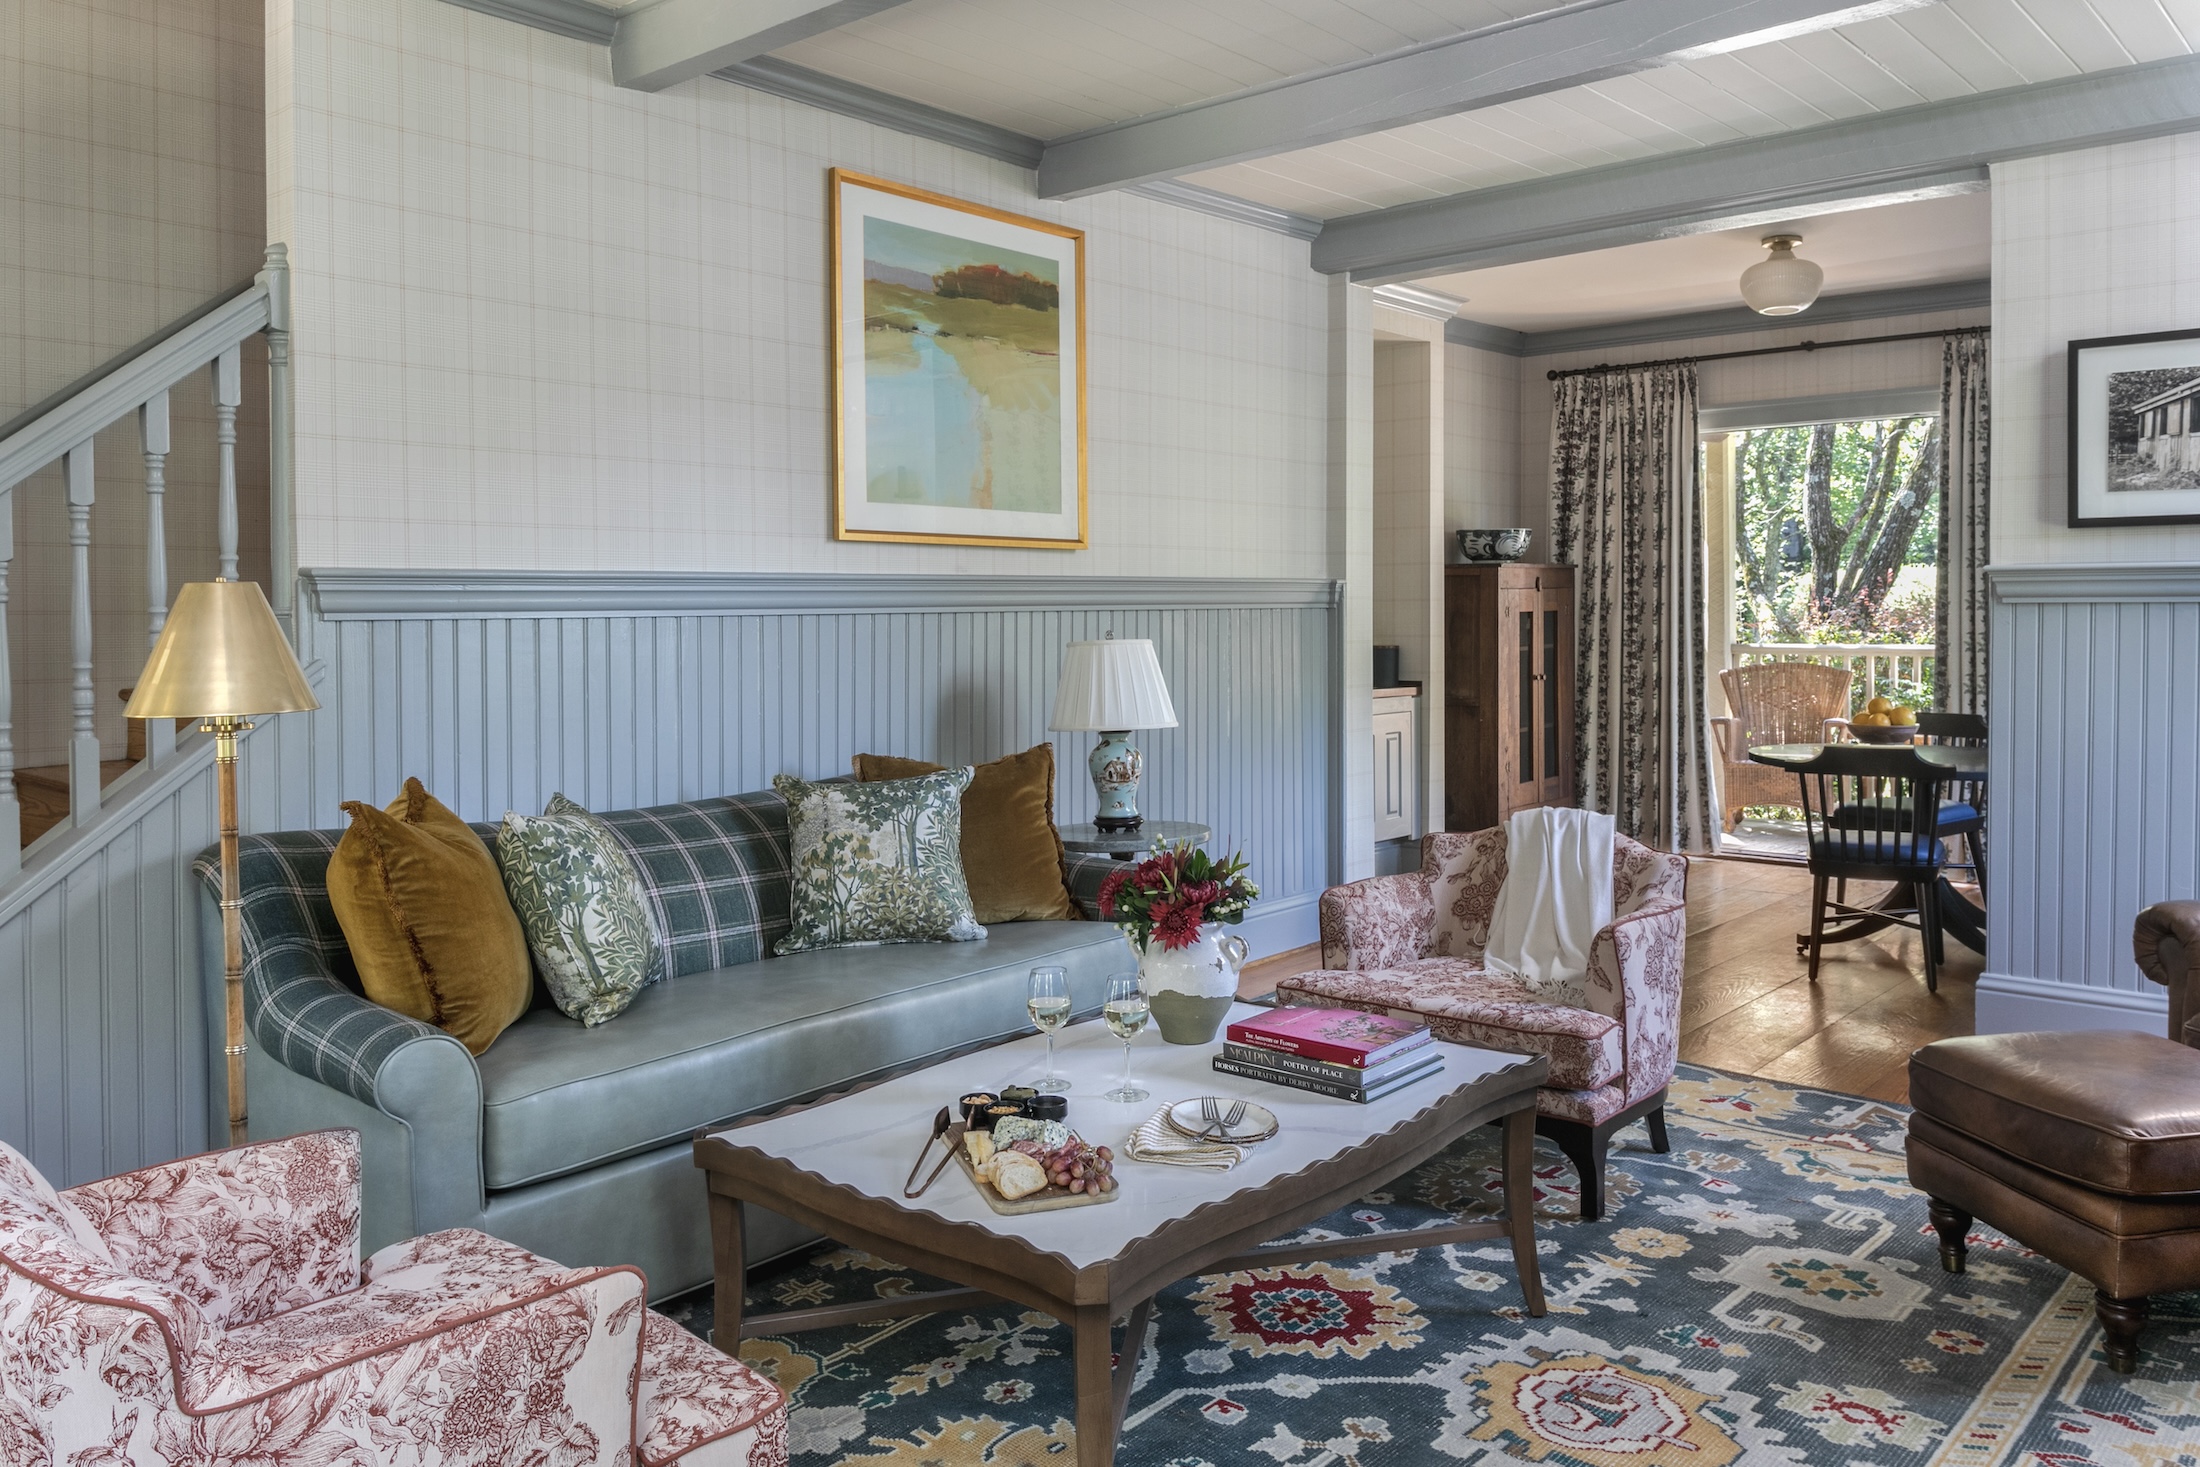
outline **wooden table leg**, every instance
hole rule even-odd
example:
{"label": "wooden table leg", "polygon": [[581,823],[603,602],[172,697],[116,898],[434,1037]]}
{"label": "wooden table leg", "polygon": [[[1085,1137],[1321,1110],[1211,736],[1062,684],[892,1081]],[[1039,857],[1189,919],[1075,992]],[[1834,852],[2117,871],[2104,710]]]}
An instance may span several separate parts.
{"label": "wooden table leg", "polygon": [[1532,1163],[1536,1113],[1532,1106],[1511,1112],[1504,1120],[1503,1168],[1508,1230],[1529,1317],[1544,1318],[1546,1310],[1534,1233],[1535,1206]]}
{"label": "wooden table leg", "polygon": [[726,1355],[739,1356],[745,1287],[745,1261],[742,1206],[740,1200],[711,1189],[708,1195],[714,1266],[714,1312],[712,1342]]}
{"label": "wooden table leg", "polygon": [[1079,1467],[1113,1467],[1117,1423],[1109,1307],[1105,1305],[1077,1306],[1073,1326],[1076,1385],[1076,1448]]}

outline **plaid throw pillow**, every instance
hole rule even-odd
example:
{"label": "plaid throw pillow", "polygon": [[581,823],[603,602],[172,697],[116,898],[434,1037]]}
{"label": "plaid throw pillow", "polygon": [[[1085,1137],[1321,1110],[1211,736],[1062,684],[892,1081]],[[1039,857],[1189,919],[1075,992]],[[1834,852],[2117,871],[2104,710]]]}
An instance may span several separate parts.
{"label": "plaid throw pillow", "polygon": [[970,767],[891,782],[813,784],[782,774],[773,785],[788,804],[792,838],[792,926],[773,950],[782,955],[816,948],[896,942],[981,939],[987,935],[974,914],[961,858],[961,796],[973,776]]}

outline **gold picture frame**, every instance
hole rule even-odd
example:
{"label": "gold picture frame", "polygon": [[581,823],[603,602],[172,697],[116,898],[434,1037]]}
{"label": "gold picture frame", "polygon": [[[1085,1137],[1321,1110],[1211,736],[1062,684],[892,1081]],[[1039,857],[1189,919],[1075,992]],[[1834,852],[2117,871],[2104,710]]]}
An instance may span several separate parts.
{"label": "gold picture frame", "polygon": [[832,533],[837,540],[1076,550],[1088,546],[1087,421],[1084,231],[838,168],[828,173],[834,443]]}

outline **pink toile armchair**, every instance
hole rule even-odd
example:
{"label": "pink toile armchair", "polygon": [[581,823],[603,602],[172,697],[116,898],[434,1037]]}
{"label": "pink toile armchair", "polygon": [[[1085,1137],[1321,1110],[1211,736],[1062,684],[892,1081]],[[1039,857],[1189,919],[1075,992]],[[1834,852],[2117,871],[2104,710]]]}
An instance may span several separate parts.
{"label": "pink toile armchair", "polygon": [[450,1467],[530,1462],[573,1467],[782,1467],[786,1460],[785,1403],[774,1385],[645,1307],[646,1281],[634,1268],[566,1269],[475,1231],[449,1230],[414,1238],[359,1261],[359,1148],[355,1131],[321,1131],[150,1167],[56,1194],[20,1154],[0,1145],[0,1461],[15,1467],[157,1467],[248,1461],[266,1467]]}
{"label": "pink toile armchair", "polygon": [[1324,893],[1319,906],[1323,969],[1282,979],[1276,992],[1284,1004],[1343,1006],[1419,1019],[1440,1039],[1549,1057],[1551,1077],[1538,1096],[1538,1132],[1551,1138],[1576,1165],[1583,1219],[1601,1218],[1604,1163],[1612,1133],[1640,1118],[1646,1121],[1655,1150],[1667,1150],[1662,1105],[1675,1066],[1686,928],[1686,861],[1618,836],[1614,862],[1614,920],[1592,942],[1584,1008],[1548,1003],[1529,993],[1517,977],[1483,968],[1483,951],[1507,860],[1507,831],[1497,828],[1471,833],[1438,833],[1424,838],[1420,872],[1359,881]]}

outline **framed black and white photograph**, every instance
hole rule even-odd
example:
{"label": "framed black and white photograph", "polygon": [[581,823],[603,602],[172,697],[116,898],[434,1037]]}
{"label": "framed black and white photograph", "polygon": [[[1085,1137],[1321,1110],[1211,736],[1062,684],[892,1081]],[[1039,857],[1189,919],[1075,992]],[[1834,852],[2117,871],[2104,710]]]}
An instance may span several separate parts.
{"label": "framed black and white photograph", "polygon": [[2200,331],[2177,331],[2071,341],[2069,345],[2068,394],[2070,526],[2075,527],[2200,523]]}

